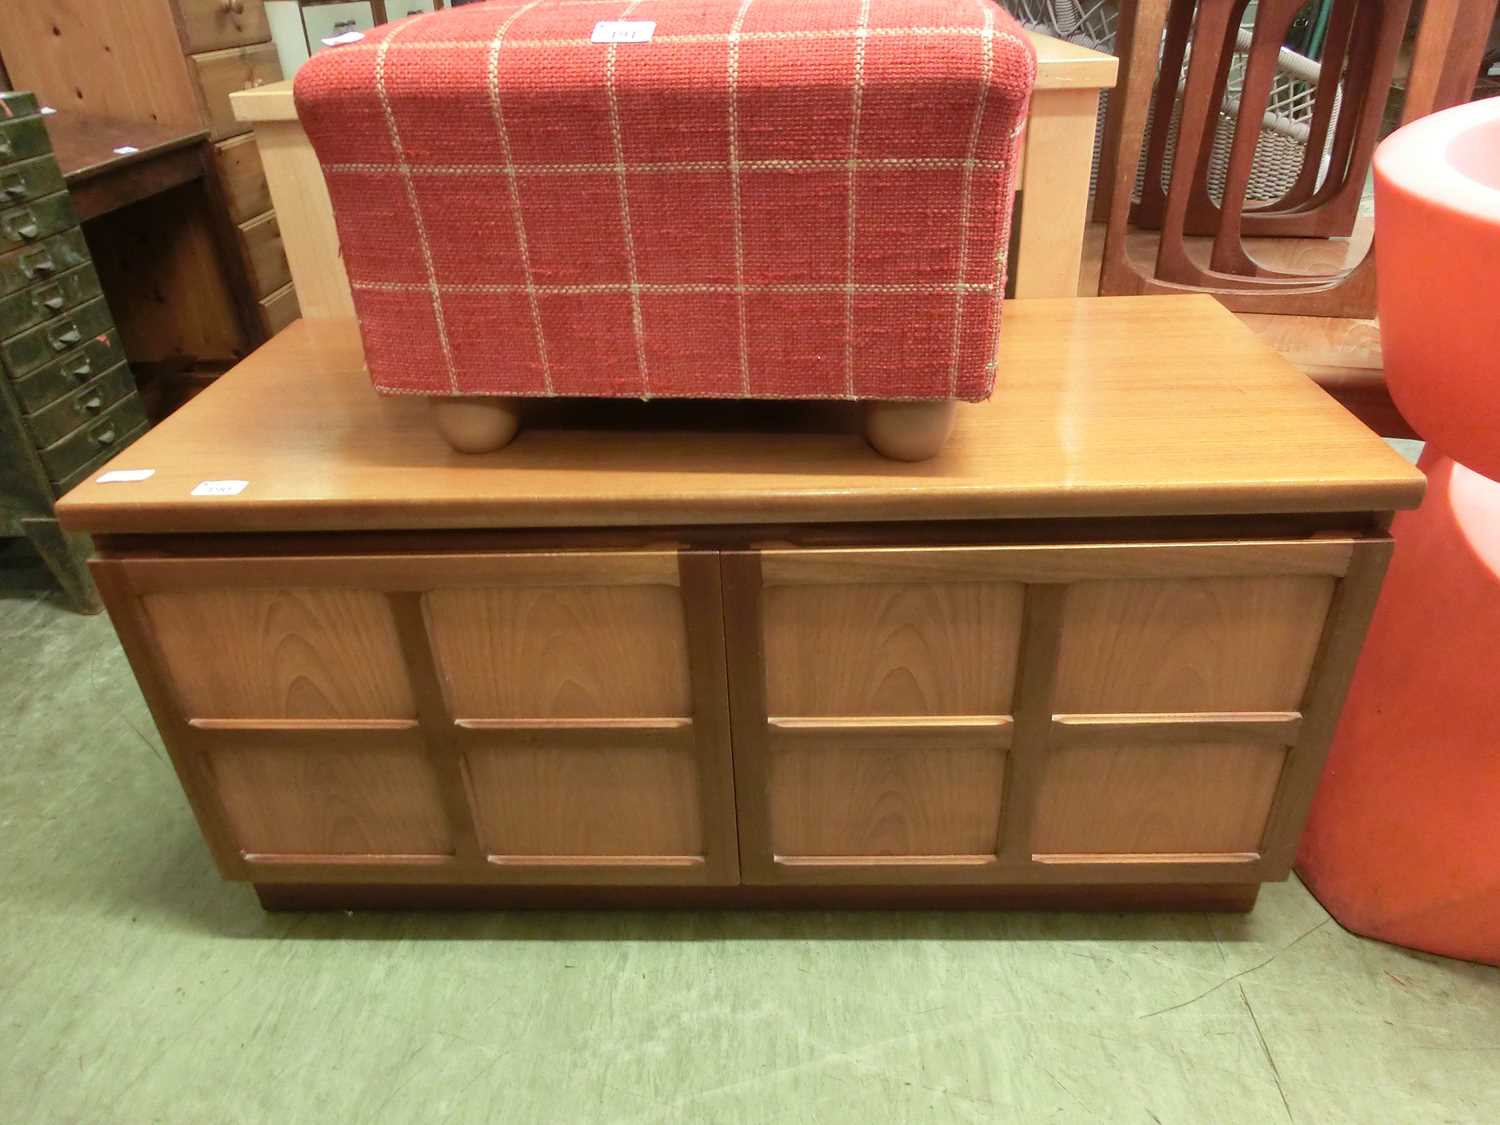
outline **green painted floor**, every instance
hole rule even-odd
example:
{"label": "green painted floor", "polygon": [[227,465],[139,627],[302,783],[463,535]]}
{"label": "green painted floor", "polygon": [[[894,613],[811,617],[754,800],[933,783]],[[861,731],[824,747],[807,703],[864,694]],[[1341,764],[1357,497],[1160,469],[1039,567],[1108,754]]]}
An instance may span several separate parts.
{"label": "green painted floor", "polygon": [[0,800],[0,1120],[7,1122],[608,1122],[1279,1122],[1494,1122],[1500,1119],[1500,971],[1406,952],[1345,934],[1296,882],[1269,887],[1251,916],[934,913],[582,913],[266,916],[247,889],[218,882],[107,619],[72,616],[43,594],[41,577],[0,549],[0,722],[6,761]]}

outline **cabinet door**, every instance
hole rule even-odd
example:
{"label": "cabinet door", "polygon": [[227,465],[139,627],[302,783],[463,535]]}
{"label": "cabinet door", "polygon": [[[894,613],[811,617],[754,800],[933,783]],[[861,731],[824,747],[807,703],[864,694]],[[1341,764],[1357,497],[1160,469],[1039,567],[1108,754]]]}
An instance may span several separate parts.
{"label": "cabinet door", "polygon": [[95,568],[188,793],[227,875],[262,882],[734,883],[737,871],[717,555],[654,551],[141,560],[97,563]]}
{"label": "cabinet door", "polygon": [[1287,868],[1389,549],[1385,541],[1311,540],[875,549],[780,549],[727,554],[724,566],[742,868],[746,882],[1246,882],[1282,876]]}

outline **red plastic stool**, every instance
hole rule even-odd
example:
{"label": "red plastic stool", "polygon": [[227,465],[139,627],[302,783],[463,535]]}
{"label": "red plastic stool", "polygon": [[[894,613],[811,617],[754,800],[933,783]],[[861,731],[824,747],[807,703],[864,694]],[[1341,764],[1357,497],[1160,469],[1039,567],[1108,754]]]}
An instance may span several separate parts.
{"label": "red plastic stool", "polygon": [[1386,374],[1394,400],[1429,445],[1423,463],[1429,491],[1421,509],[1396,518],[1394,557],[1300,848],[1298,870],[1333,917],[1355,932],[1428,951],[1500,965],[1500,482],[1500,398],[1500,324],[1495,293],[1500,287],[1500,98],[1447,110],[1409,125],[1388,138],[1375,157],[1379,307]]}
{"label": "red plastic stool", "polygon": [[1430,490],[1420,510],[1399,515],[1394,528],[1398,545],[1301,845],[1298,870],[1319,901],[1347,928],[1368,936],[1459,958],[1500,963],[1500,637],[1500,484],[1439,456],[1426,465]]}

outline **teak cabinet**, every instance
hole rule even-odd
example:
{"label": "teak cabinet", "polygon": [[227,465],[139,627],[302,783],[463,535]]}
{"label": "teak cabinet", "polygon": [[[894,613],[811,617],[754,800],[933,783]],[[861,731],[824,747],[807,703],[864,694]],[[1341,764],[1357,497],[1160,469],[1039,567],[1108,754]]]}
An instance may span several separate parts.
{"label": "teak cabinet", "polygon": [[[944,452],[919,466],[882,460],[862,442],[857,403],[533,402],[524,434],[498,455],[458,455],[435,433],[424,401],[372,392],[352,321],[301,320],[148,434],[112,467],[153,472],[120,484],[88,479],[57,505],[64,527],[94,536],[96,580],[223,875],[252,883],[267,906],[932,904],[1249,907],[1261,882],[1286,876],[1391,547],[1389,513],[1418,503],[1424,478],[1209,297],[1008,301],[994,398],[963,408]],[[235,480],[232,494],[203,495],[203,480]]]}
{"label": "teak cabinet", "polygon": [[1252,883],[1284,875],[1389,544],[1375,537],[1296,540],[732,549],[433,551],[431,539],[383,554],[101,558],[93,566],[223,874],[261,884],[346,882],[637,885]]}

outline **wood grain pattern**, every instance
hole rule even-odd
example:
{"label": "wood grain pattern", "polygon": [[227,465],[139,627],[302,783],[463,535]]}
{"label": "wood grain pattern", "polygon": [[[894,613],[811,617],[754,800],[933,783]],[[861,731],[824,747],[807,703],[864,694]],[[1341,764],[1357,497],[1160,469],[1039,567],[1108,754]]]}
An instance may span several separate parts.
{"label": "wood grain pattern", "polygon": [[414,706],[389,609],[382,597],[362,591],[330,590],[201,591],[147,595],[142,602],[187,718],[284,719],[394,719],[414,717]]}
{"label": "wood grain pattern", "polygon": [[237,225],[271,210],[272,204],[267,178],[255,137],[247,134],[212,146],[214,159],[224,193],[230,219]]}
{"label": "wood grain pattern", "polygon": [[1208,856],[1217,853],[1258,853],[1286,751],[1275,745],[1207,743],[1203,744],[1082,746],[1054,749],[1048,754],[1030,839],[1033,854],[1138,854],[1157,853]]}
{"label": "wood grain pattern", "polygon": [[268,41],[271,35],[263,0],[171,0],[177,11],[184,49],[190,53],[207,51]]}
{"label": "wood grain pattern", "polygon": [[1178,714],[1129,714],[1055,715],[1049,740],[1052,746],[1091,745],[1139,740],[1159,744],[1167,742],[1266,741],[1285,746],[1295,745],[1300,734],[1302,718],[1297,712],[1191,712]]}
{"label": "wood grain pattern", "polygon": [[294,283],[290,283],[258,301],[259,326],[266,337],[273,337],[296,321],[300,315],[299,299]]}
{"label": "wood grain pattern", "polygon": [[922,747],[919,734],[902,745],[868,743],[853,734],[840,745],[798,746],[784,743],[771,751],[769,778],[770,844],[779,861],[798,856],[894,857],[993,856],[999,825],[1005,754],[996,747]]}
{"label": "wood grain pattern", "polygon": [[691,715],[691,698],[682,602],[677,589],[666,586],[590,587],[512,587],[440,590],[427,594],[426,606],[434,650],[453,714],[460,718],[611,718]]}
{"label": "wood grain pattern", "polygon": [[482,846],[491,856],[572,857],[576,864],[594,857],[665,856],[702,856],[703,848],[698,772],[692,752],[663,748],[571,748],[547,747],[496,750],[468,749],[464,758]]}
{"label": "wood grain pattern", "polygon": [[229,98],[231,92],[282,80],[282,74],[279,60],[274,44],[268,41],[248,46],[228,48],[189,56],[188,62],[201,96],[205,119],[213,139],[218,140],[246,131],[248,126],[236,120]]}
{"label": "wood grain pattern", "polygon": [[276,212],[267,212],[237,226],[237,231],[241,252],[245,260],[253,290],[257,297],[268,296],[291,282],[291,276]]}
{"label": "wood grain pattern", "polygon": [[1072,266],[1081,259],[1098,111],[1099,90],[1082,87],[1035,96],[1026,126],[1025,159],[1021,172],[1014,271],[1015,297],[1065,297],[1075,294],[1076,276]]}
{"label": "wood grain pattern", "polygon": [[1005,715],[1010,708],[1021,608],[1021,586],[1002,583],[932,583],[856,585],[861,576],[856,566],[846,572],[847,586],[772,587],[764,593],[767,707],[772,716]]}
{"label": "wood grain pattern", "polygon": [[1059,712],[1293,711],[1299,707],[1334,587],[1332,579],[1307,576],[1108,581],[1082,583],[1069,588],[1053,709]]}
{"label": "wood grain pattern", "polygon": [[416,735],[406,745],[377,747],[339,739],[322,748],[283,748],[272,736],[261,747],[219,747],[209,751],[209,767],[241,850],[250,854],[377,856],[446,855],[452,847],[435,780]]}
{"label": "wood grain pattern", "polygon": [[104,116],[190,126],[202,124],[198,103],[184,60],[170,4],[160,0],[111,0],[107,4],[82,0],[7,0],[0,4],[0,52],[14,88],[33,91],[46,103]]}
{"label": "wood grain pattern", "polygon": [[[254,133],[268,183],[284,233],[289,263],[304,313],[309,318],[352,318],[354,309],[327,186],[315,154],[293,111],[290,121],[262,121],[256,124]],[[291,103],[290,81],[232,95],[236,113],[241,115],[248,99],[258,99],[265,90],[284,89],[287,103]]]}
{"label": "wood grain pattern", "polygon": [[1043,584],[1110,578],[1222,577],[1267,574],[1343,574],[1348,567],[1357,539],[1321,536],[1312,540],[1232,540],[1185,542],[1153,541],[991,546],[945,546],[914,550],[903,547],[874,548],[768,549],[762,551],[762,572],[765,585],[844,584],[854,572],[865,582],[1004,581]]}
{"label": "wood grain pattern", "polygon": [[[517,440],[496,455],[456,455],[433,429],[425,401],[375,395],[364,372],[357,328],[352,322],[303,321],[271,342],[132,447],[132,458],[157,468],[156,476],[125,491],[87,481],[57,508],[69,530],[149,532],[484,528],[603,527],[1024,518],[1379,511],[1413,506],[1420,498],[1425,478],[1209,297],[1015,301],[1007,304],[996,391],[989,403],[960,406],[958,424],[942,455],[918,466],[885,462],[863,443],[858,411],[840,404],[542,403]],[[224,475],[255,481],[253,493],[220,501],[188,496],[210,462]],[[245,426],[274,402],[276,427]]]}
{"label": "wood grain pattern", "polygon": [[219,245],[212,230],[212,206],[197,185],[184,185],[138,202],[111,215],[108,222],[94,224],[89,231],[89,244],[125,349],[132,362],[169,362],[180,359],[233,361],[245,353],[248,345]]}

